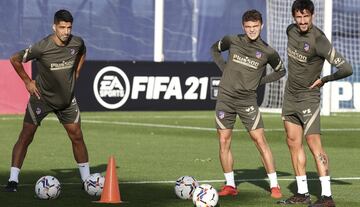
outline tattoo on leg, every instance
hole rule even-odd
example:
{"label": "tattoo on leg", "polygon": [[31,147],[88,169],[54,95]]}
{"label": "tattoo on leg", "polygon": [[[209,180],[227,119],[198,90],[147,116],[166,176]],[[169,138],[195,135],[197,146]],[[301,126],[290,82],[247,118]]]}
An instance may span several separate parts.
{"label": "tattoo on leg", "polygon": [[329,175],[328,162],[327,156],[325,154],[321,154],[321,152],[317,157],[317,158],[320,162],[325,168],[325,174],[328,175]]}
{"label": "tattoo on leg", "polygon": [[327,156],[325,154],[321,154],[321,152],[317,157],[320,162],[324,165],[327,166],[328,162],[327,160]]}

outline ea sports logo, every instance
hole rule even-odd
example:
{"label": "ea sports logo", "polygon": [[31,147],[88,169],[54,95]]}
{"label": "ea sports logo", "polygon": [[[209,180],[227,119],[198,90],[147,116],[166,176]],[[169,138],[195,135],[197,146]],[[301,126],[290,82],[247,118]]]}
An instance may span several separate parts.
{"label": "ea sports logo", "polygon": [[113,66],[107,66],[100,70],[95,77],[93,87],[94,94],[97,100],[100,104],[106,108],[111,109],[116,109],[122,106],[127,100],[129,96],[130,92],[130,86],[129,79],[123,71],[117,67]]}

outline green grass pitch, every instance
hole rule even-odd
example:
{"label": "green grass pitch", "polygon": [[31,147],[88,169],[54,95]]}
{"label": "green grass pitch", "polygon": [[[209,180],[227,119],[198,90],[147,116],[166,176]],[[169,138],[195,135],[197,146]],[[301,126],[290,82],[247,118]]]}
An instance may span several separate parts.
{"label": "green grass pitch", "polygon": [[[223,176],[218,157],[218,143],[214,123],[214,111],[181,111],[179,112],[108,112],[82,113],[82,127],[89,154],[92,173],[99,172],[105,174],[107,162],[110,155],[114,155],[117,166],[117,172],[122,200],[126,202],[119,205],[126,207],[132,206],[180,207],[193,206],[191,201],[177,199],[174,192],[174,180],[183,175],[191,175],[202,183],[210,183],[217,189],[223,185]],[[99,204],[91,202],[100,199],[86,194],[81,188],[78,170],[72,154],[71,144],[64,130],[54,116],[49,116],[38,130],[33,142],[30,146],[20,176],[20,185],[17,193],[7,193],[0,191],[0,205],[12,207],[21,206],[67,206],[120,206],[112,204]],[[330,158],[330,167],[332,179],[332,190],[337,206],[351,207],[360,206],[360,136],[360,113],[342,113],[322,118],[322,138],[325,149]],[[270,198],[265,171],[261,164],[259,154],[254,145],[238,119],[233,137],[232,149],[235,161],[234,168],[239,191],[239,196],[219,199],[220,207],[247,206],[276,206],[276,200]],[[280,115],[263,113],[267,139],[275,157],[279,181],[285,198],[293,194],[296,188]],[[21,128],[23,115],[1,115],[0,120],[1,141],[0,148],[0,185],[2,189],[8,180],[12,149]],[[53,175],[59,179],[62,185],[61,197],[55,200],[39,200],[34,198],[34,186],[37,179],[44,175]],[[320,193],[320,186],[313,159],[307,147],[307,172],[310,192],[313,202]]]}

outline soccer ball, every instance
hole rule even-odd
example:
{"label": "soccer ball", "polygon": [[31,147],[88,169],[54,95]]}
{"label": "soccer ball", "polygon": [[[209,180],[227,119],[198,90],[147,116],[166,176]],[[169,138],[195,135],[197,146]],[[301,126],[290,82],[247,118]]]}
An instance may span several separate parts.
{"label": "soccer ball", "polygon": [[91,174],[84,182],[84,188],[87,193],[92,196],[100,196],[103,190],[105,179],[100,173],[93,173],[95,174]]}
{"label": "soccer ball", "polygon": [[194,205],[197,207],[213,207],[217,205],[219,197],[217,192],[211,185],[207,184],[203,184],[201,185],[195,189],[192,200],[193,200]]}
{"label": "soccer ball", "polygon": [[61,186],[59,180],[52,176],[42,176],[36,183],[35,188],[35,192],[38,198],[43,199],[56,199],[60,194],[61,190]]}
{"label": "soccer ball", "polygon": [[194,191],[199,185],[197,181],[197,180],[190,176],[182,176],[176,180],[175,187],[175,194],[181,199],[191,199]]}

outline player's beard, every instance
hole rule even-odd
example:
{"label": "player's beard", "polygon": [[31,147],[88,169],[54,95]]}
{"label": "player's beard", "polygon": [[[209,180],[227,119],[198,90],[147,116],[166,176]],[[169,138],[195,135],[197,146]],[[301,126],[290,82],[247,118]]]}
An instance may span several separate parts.
{"label": "player's beard", "polygon": [[58,38],[64,43],[66,43],[68,40],[70,36],[71,35],[63,35]]}
{"label": "player's beard", "polygon": [[308,32],[311,26],[311,24],[310,23],[307,23],[303,24],[299,24],[298,26],[301,32]]}

